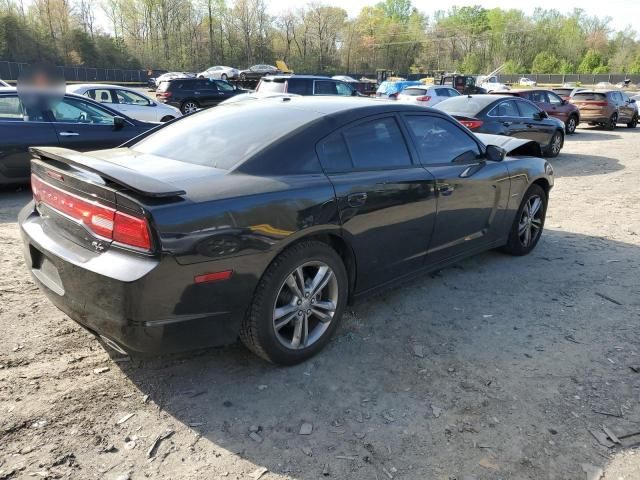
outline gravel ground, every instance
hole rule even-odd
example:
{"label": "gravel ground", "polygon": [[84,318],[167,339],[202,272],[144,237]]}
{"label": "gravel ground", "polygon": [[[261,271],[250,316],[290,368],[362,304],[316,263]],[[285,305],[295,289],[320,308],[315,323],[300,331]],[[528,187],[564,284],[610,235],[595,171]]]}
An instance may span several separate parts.
{"label": "gravel ground", "polygon": [[[23,264],[16,215],[29,192],[0,191],[0,478],[115,478],[261,479],[574,479],[597,478],[602,468],[606,479],[640,479],[640,455],[632,446],[640,436],[622,438],[612,449],[599,444],[589,430],[602,433],[603,424],[618,436],[640,431],[639,265],[640,261],[640,130],[620,128],[611,133],[582,127],[553,162],[557,175],[543,238],[531,256],[515,258],[491,251],[353,306],[330,346],[313,360],[294,368],[276,368],[257,359],[239,345],[178,357],[147,360],[111,357],[93,337],[49,304],[34,286]],[[300,435],[302,424],[311,424],[311,434]]]}

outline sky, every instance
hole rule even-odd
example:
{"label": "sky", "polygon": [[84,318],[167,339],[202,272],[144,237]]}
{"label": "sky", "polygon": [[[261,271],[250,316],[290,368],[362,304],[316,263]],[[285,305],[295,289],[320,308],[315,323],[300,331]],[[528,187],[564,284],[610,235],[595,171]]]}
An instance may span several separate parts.
{"label": "sky", "polygon": [[[530,0],[523,2],[507,2],[503,0],[413,0],[413,5],[431,17],[436,10],[447,10],[454,6],[467,6],[480,5],[486,8],[514,8],[522,10],[527,14],[532,14],[535,8],[556,9],[564,13],[570,12],[575,8],[581,8],[590,15],[602,17],[610,16],[612,18],[611,27],[617,30],[622,30],[630,24],[636,31],[640,32],[640,0]],[[323,0],[324,4],[340,6],[346,9],[350,17],[356,17],[363,6],[376,4],[378,0]],[[292,2],[288,0],[267,0],[272,14],[276,14],[290,9],[297,3],[301,5],[303,2]]]}

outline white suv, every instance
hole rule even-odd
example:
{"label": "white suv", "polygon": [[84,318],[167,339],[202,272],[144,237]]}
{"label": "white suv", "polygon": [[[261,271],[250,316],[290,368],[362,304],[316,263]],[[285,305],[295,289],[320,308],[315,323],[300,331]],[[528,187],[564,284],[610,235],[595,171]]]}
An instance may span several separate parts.
{"label": "white suv", "polygon": [[425,86],[415,85],[417,86],[410,86],[401,91],[397,97],[397,101],[414,103],[421,106],[430,107],[435,105],[451,97],[457,96],[461,95],[458,91],[451,87],[445,86],[423,85]]}

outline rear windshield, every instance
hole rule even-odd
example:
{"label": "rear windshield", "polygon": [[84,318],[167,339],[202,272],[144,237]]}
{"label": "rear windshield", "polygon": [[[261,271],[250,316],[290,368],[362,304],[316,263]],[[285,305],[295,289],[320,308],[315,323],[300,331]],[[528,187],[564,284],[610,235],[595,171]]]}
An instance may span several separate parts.
{"label": "rear windshield", "polygon": [[286,84],[285,79],[267,79],[269,80],[263,78],[260,82],[255,91],[261,93],[265,92],[278,93],[284,93]]}
{"label": "rear windshield", "polygon": [[228,170],[239,164],[271,143],[301,126],[318,118],[319,114],[311,111],[289,108],[277,103],[278,99],[266,99],[260,102],[240,102],[220,106],[188,116],[162,128],[133,145],[131,149],[137,152],[159,156],[188,163]]}
{"label": "rear windshield", "polygon": [[468,96],[462,95],[460,96],[452,97],[437,104],[435,108],[439,109],[452,115],[475,116],[484,108],[491,103],[492,103],[498,100],[489,96]]}
{"label": "rear windshield", "polygon": [[588,92],[586,93],[579,92],[573,95],[573,100],[584,101],[606,101],[606,94],[602,93],[598,93]]}
{"label": "rear windshield", "polygon": [[412,87],[404,89],[401,93],[404,95],[413,96],[420,96],[424,95],[427,91],[427,89],[417,88],[410,88]]}
{"label": "rear windshield", "polygon": [[557,88],[552,90],[555,93],[559,95],[563,95],[565,96],[570,94],[573,90],[572,88],[567,88],[565,89],[561,88]]}

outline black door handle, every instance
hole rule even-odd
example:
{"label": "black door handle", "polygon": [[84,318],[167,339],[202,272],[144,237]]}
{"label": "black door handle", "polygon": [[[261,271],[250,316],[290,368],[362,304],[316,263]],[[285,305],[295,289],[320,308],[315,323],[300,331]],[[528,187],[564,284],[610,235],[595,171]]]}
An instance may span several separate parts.
{"label": "black door handle", "polygon": [[348,195],[347,198],[347,202],[349,206],[354,207],[358,207],[362,206],[366,203],[367,197],[367,193],[365,192],[356,192],[358,193],[353,193]]}
{"label": "black door handle", "polygon": [[512,125],[513,122],[504,121],[506,122],[502,122],[504,126],[508,126]]}

